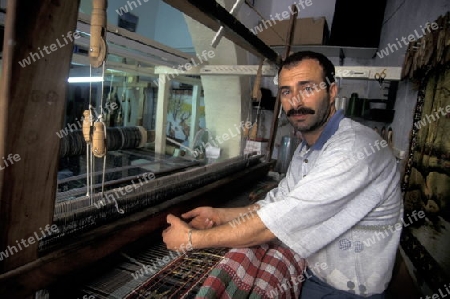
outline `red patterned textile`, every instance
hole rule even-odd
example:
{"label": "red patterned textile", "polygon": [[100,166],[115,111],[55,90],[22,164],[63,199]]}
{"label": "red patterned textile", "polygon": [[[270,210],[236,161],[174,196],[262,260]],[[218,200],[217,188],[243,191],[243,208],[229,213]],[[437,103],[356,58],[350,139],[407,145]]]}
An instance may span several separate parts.
{"label": "red patterned textile", "polygon": [[272,243],[254,247],[241,249],[233,249],[228,252],[223,259],[211,272],[198,293],[196,299],[217,298],[225,299],[238,298],[299,298],[303,277],[303,272],[306,268],[306,262],[299,255],[280,243]]}

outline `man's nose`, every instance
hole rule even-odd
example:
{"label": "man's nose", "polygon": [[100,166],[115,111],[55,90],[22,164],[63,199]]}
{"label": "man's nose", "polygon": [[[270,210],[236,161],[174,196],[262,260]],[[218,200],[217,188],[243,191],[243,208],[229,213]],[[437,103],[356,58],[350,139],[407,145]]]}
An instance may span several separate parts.
{"label": "man's nose", "polygon": [[289,100],[290,108],[293,109],[297,109],[303,105],[303,99],[301,94],[299,90],[295,90],[292,94],[292,96]]}

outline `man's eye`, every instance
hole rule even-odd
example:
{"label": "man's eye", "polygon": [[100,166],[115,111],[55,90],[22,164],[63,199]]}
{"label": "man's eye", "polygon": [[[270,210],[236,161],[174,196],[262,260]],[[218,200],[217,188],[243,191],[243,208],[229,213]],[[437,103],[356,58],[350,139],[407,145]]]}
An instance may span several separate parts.
{"label": "man's eye", "polygon": [[282,93],[281,94],[284,96],[288,95],[290,92],[289,90],[284,90],[280,92]]}

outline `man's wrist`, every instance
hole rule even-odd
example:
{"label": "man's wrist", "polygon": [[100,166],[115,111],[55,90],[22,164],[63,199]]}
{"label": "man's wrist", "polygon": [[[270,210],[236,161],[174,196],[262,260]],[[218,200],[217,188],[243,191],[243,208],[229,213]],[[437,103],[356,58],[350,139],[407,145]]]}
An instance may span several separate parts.
{"label": "man's wrist", "polygon": [[215,208],[217,212],[218,218],[216,222],[214,224],[215,226],[220,225],[224,223],[228,222],[226,215],[226,209],[222,208]]}
{"label": "man's wrist", "polygon": [[208,246],[202,246],[204,245],[202,241],[203,240],[202,235],[205,231],[206,230],[201,230],[191,229],[191,233],[190,246],[191,249],[189,250],[198,249],[202,249],[206,247]]}
{"label": "man's wrist", "polygon": [[191,250],[195,248],[194,247],[192,241],[192,231],[194,230],[190,229],[188,231],[188,241],[187,248]]}

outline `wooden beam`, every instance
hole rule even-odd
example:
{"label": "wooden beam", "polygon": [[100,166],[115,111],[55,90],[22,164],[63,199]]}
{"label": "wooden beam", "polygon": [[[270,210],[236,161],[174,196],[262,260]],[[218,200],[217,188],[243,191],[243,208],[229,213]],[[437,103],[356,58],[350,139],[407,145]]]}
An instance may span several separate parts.
{"label": "wooden beam", "polygon": [[278,65],[280,61],[279,55],[262,41],[245,26],[233,16],[224,8],[214,0],[163,0],[163,1],[213,30],[214,31],[218,31],[222,25],[224,29],[224,36],[242,48],[259,57],[266,58],[274,64]]}
{"label": "wooden beam", "polygon": [[[223,76],[255,76],[257,73],[258,65],[203,65],[203,66],[181,71],[176,69],[164,66],[157,66],[153,69],[155,74],[177,75],[180,76],[194,75]],[[360,79],[375,80],[375,74],[384,72],[386,76],[384,80],[397,81],[401,80],[401,67],[365,66],[335,66],[336,73],[335,78],[350,79]],[[270,65],[263,65],[262,70],[262,77],[275,77],[278,71],[277,67]]]}
{"label": "wooden beam", "polygon": [[[137,65],[129,65],[124,63],[111,61],[106,61],[106,69],[105,74],[115,74],[115,76],[143,76],[152,77],[156,78],[157,76],[154,72],[154,67],[145,67]],[[88,58],[90,57],[74,53],[72,59],[72,64],[76,64],[81,65],[88,67],[90,63]],[[121,71],[119,72],[116,71]]]}
{"label": "wooden beam", "polygon": [[8,257],[3,256],[0,266],[0,273],[11,270],[34,260],[38,257],[38,237],[42,236],[41,229],[52,223],[57,183],[58,152],[60,140],[55,133],[62,127],[65,107],[67,80],[73,46],[73,33],[76,27],[79,0],[71,1],[40,0],[40,1],[17,0],[8,2],[5,31],[2,75],[0,83],[0,157],[14,157],[9,160],[0,162],[0,230],[0,252],[8,252]]}
{"label": "wooden beam", "polygon": [[[271,160],[273,149],[277,132],[278,132],[278,124],[279,114],[282,108],[280,94],[278,91],[276,98],[274,106],[274,115],[270,132],[268,145],[266,157],[267,161]],[[295,31],[295,27],[296,21],[298,14],[298,9],[296,5],[292,5],[292,9],[293,13],[291,16],[290,21],[287,41],[285,47],[286,45],[285,53],[283,57],[284,61],[290,55],[290,51],[293,38]]]}
{"label": "wooden beam", "polygon": [[[199,75],[238,76],[256,76],[259,66],[257,65],[203,65],[199,67],[194,67],[189,70],[180,70],[172,68],[165,66],[156,66],[154,70],[155,74],[164,74],[171,75],[169,74],[184,75]],[[262,70],[262,76],[273,77],[277,74],[277,68],[272,65],[263,65]]]}

